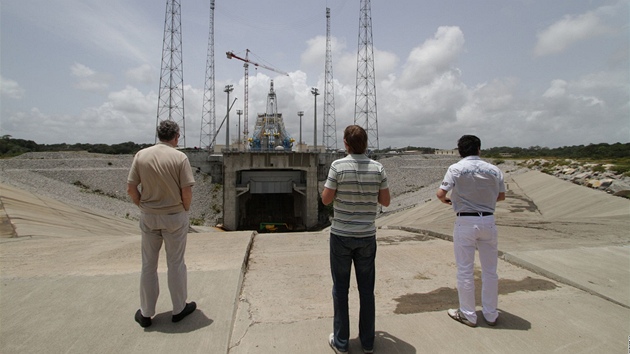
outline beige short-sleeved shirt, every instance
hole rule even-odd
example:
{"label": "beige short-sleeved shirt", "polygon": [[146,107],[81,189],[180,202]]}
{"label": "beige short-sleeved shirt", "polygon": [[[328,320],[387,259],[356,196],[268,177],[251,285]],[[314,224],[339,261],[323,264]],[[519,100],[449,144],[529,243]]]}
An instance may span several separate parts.
{"label": "beige short-sleeved shirt", "polygon": [[185,211],[182,202],[181,189],[195,184],[191,167],[187,155],[164,142],[159,142],[153,146],[140,150],[135,156],[127,180],[128,184],[141,185],[141,198],[139,207],[144,212],[152,214],[172,214]]}

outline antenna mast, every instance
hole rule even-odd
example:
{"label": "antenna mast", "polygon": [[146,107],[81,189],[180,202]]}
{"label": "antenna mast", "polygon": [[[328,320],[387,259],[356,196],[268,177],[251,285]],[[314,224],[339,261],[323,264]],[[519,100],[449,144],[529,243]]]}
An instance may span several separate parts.
{"label": "antenna mast", "polygon": [[[180,126],[180,141],[183,147],[186,147],[185,132],[184,107],[183,76],[182,51],[181,14],[181,6],[179,0],[167,0],[166,7],[160,82],[156,127],[160,121],[167,120],[173,120]],[[155,139],[157,143],[157,132]]]}
{"label": "antenna mast", "polygon": [[207,58],[206,71],[206,77],[203,101],[203,109],[201,123],[200,148],[206,148],[207,150],[212,151],[214,146],[216,130],[215,91],[215,74],[214,51],[214,18],[215,0],[211,0],[210,7],[210,17],[209,34]]}
{"label": "antenna mast", "polygon": [[336,124],[334,98],[334,89],[333,76],[331,38],[330,29],[330,8],[326,8],[327,29],[326,30],[326,51],[325,74],[324,101],[323,130],[323,144],[327,151],[336,151],[337,149]]}
{"label": "antenna mast", "polygon": [[354,123],[361,126],[366,130],[368,137],[368,149],[373,151],[379,149],[378,134],[377,107],[376,106],[376,92],[373,49],[371,10],[370,0],[361,0],[358,52],[357,59],[356,91],[355,98],[355,110]]}

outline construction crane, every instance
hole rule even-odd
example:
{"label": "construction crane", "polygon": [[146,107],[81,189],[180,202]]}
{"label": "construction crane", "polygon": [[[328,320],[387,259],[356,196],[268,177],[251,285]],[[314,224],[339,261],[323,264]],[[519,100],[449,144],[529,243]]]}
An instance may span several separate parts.
{"label": "construction crane", "polygon": [[[243,109],[244,119],[243,118],[244,131],[242,132],[244,135],[244,141],[247,141],[249,132],[248,129],[248,71],[249,64],[269,70],[284,75],[289,76],[289,74],[285,72],[275,69],[271,67],[254,62],[249,59],[249,54],[250,50],[246,48],[246,53],[245,58],[238,56],[231,51],[226,52],[227,58],[230,59],[234,58],[240,60],[244,62],[244,105]],[[241,134],[241,132],[238,133]]]}

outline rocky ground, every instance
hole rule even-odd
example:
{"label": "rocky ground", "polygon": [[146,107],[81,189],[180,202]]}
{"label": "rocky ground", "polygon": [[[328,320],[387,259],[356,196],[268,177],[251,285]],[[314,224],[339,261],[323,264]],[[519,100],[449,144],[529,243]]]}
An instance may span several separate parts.
{"label": "rocky ground", "polygon": [[[126,178],[134,156],[128,155],[115,155],[93,154],[82,152],[43,152],[24,154],[15,158],[0,160],[0,182],[5,183],[44,196],[50,197],[74,205],[128,219],[137,220],[140,212],[126,194]],[[383,214],[400,211],[435,198],[435,193],[449,165],[457,161],[459,157],[440,155],[397,155],[379,159],[387,171],[392,201],[390,206],[382,209]],[[192,225],[215,226],[222,217],[222,185],[213,184],[209,176],[199,173],[195,175],[196,183],[193,189],[193,202],[190,215]],[[531,167],[519,166],[517,161],[508,160],[498,165],[506,173],[519,173]],[[611,178],[608,174],[601,174],[602,177]]]}
{"label": "rocky ground", "polygon": [[538,159],[530,159],[521,164],[528,168],[538,170],[570,182],[587,187],[600,190],[621,197],[630,198],[630,177],[621,173],[615,172],[614,164],[607,164],[585,163],[570,159],[558,159],[554,160]]}

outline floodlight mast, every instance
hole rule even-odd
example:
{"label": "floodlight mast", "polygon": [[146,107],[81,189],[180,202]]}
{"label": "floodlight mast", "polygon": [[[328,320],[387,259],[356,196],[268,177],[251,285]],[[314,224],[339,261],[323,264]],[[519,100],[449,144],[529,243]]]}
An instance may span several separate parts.
{"label": "floodlight mast", "polygon": [[[269,70],[289,77],[289,74],[271,67],[261,64],[252,61],[248,58],[250,50],[246,48],[246,52],[245,59],[235,54],[231,51],[226,52],[226,54],[228,59],[236,59],[240,60],[244,62],[244,92],[243,123],[244,129],[242,133],[244,136],[245,141],[247,141],[249,132],[248,129],[248,90],[249,64]],[[241,132],[239,132],[240,137]]]}

